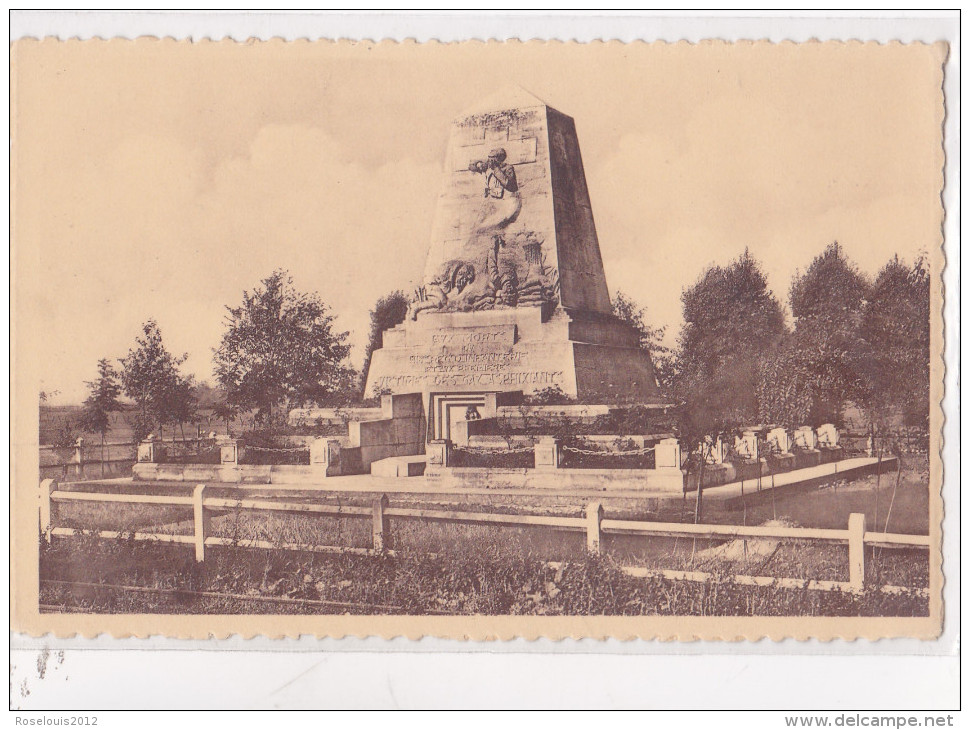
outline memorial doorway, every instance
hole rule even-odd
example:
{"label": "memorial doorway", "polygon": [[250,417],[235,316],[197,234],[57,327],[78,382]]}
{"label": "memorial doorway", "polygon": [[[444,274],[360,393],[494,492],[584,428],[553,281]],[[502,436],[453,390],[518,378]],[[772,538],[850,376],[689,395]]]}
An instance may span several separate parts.
{"label": "memorial doorway", "polygon": [[452,439],[452,426],[456,421],[475,420],[482,418],[494,416],[495,405],[495,393],[432,393],[430,399],[429,434],[431,439]]}

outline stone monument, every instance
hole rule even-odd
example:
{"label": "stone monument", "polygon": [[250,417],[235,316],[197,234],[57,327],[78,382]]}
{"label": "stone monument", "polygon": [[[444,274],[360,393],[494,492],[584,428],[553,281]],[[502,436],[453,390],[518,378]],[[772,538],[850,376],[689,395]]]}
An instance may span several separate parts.
{"label": "stone monument", "polygon": [[[365,394],[421,392],[426,395],[531,393],[558,386],[566,395],[588,399],[649,401],[658,391],[650,356],[638,347],[638,332],[613,316],[574,120],[519,88],[498,94],[464,113],[453,121],[422,286],[416,289],[406,322],[383,333],[383,347],[373,353]],[[467,396],[465,408],[484,402]]]}

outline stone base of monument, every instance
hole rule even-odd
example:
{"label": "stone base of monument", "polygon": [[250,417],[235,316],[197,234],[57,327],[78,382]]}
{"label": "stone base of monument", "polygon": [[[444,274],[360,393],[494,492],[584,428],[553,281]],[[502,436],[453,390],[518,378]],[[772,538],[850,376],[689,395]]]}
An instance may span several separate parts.
{"label": "stone base of monument", "polygon": [[374,352],[368,375],[366,394],[423,392],[521,392],[527,395],[557,386],[566,396],[581,397],[588,402],[601,397],[604,402],[650,400],[658,393],[652,365],[648,355],[638,347],[638,333],[610,315],[558,309],[545,319],[542,307],[523,307],[476,312],[422,313],[416,318],[384,332],[382,348]]}

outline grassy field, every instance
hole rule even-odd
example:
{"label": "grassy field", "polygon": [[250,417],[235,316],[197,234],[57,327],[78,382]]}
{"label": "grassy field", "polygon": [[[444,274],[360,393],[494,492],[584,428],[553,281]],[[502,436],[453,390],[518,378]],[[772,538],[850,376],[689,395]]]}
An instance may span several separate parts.
{"label": "grassy field", "polygon": [[[288,613],[459,613],[769,615],[926,615],[929,601],[913,594],[890,596],[871,591],[862,596],[814,591],[737,586],[727,576],[734,574],[847,581],[847,547],[758,540],[723,542],[687,539],[604,536],[604,558],[586,556],[583,535],[536,528],[455,525],[394,518],[391,527],[395,556],[330,555],[239,547],[208,549],[205,564],[196,564],[190,548],[122,540],[104,541],[84,533],[84,529],[150,530],[168,534],[192,534],[191,508],[128,505],[57,504],[54,524],[78,529],[79,535],[41,549],[41,580],[137,586],[169,593],[142,593],[41,583],[42,605],[97,612]],[[706,508],[704,522],[754,525],[774,521],[788,525],[845,528],[850,512],[866,512],[869,529],[883,529],[891,502],[890,531],[927,534],[928,497],[925,459],[907,457],[896,489],[896,474],[872,477],[782,496],[755,495],[738,509]],[[213,516],[213,533],[244,544],[252,539],[301,544],[370,547],[370,520],[359,517],[329,518],[232,511]],[[581,516],[585,506],[567,498],[482,496],[473,502],[462,496],[400,496],[391,501],[396,506]],[[928,586],[928,551],[868,549],[867,580],[869,585]],[[693,522],[692,499],[653,513],[629,499],[607,507],[609,517]],[[700,570],[716,575],[708,584],[634,578],[619,572],[620,565]],[[374,495],[318,495],[303,498],[342,504],[368,504]],[[183,494],[188,487],[173,484],[158,490]],[[183,591],[232,594],[232,598],[192,595]],[[558,569],[546,567],[551,560],[562,563]]]}

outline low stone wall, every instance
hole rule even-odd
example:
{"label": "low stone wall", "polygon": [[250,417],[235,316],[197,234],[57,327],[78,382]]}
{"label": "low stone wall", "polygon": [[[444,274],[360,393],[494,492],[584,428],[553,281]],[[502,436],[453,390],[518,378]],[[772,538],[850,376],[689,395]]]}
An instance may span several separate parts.
{"label": "low stone wall", "polygon": [[137,481],[165,481],[203,483],[284,484],[308,484],[319,483],[324,476],[319,468],[313,466],[295,465],[200,465],[175,464],[139,463],[132,468],[132,476]]}
{"label": "low stone wall", "polygon": [[506,488],[571,490],[639,491],[680,495],[684,492],[684,474],[678,470],[634,469],[568,469],[560,468],[553,471],[544,471],[533,469],[472,468],[458,467],[433,467],[429,464],[424,475],[429,484],[437,484],[447,488],[497,489]]}
{"label": "low stone wall", "polygon": [[387,395],[382,398],[382,418],[378,420],[350,422],[349,427],[349,447],[359,449],[359,465],[364,472],[369,471],[371,464],[375,461],[394,456],[410,456],[424,453],[427,428],[422,395],[416,394]]}

